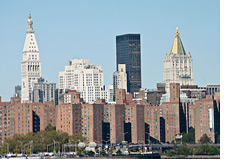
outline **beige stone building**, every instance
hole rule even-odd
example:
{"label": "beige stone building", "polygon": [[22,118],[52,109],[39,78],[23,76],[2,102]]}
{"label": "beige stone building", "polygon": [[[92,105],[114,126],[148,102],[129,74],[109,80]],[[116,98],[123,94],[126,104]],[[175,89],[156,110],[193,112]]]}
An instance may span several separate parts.
{"label": "beige stone building", "polygon": [[127,91],[127,80],[126,65],[124,64],[118,64],[118,71],[114,72],[113,75],[113,84],[114,96],[116,96],[116,89],[125,89],[126,93]]}
{"label": "beige stone building", "polygon": [[163,73],[164,81],[165,85],[166,83],[166,88],[168,87],[170,83],[180,83],[180,85],[193,85],[193,75],[192,58],[189,52],[187,55],[184,48],[180,37],[178,28],[177,27],[173,44],[170,52],[168,56],[166,52],[166,54],[164,60],[164,75]]}

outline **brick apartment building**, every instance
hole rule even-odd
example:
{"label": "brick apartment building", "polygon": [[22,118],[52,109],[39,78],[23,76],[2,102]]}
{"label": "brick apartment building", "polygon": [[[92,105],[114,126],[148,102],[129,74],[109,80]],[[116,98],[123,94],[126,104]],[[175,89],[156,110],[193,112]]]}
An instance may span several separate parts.
{"label": "brick apartment building", "polygon": [[69,104],[59,104],[56,108],[56,130],[60,130],[61,131],[66,132],[70,135],[80,135],[82,134],[81,121],[81,104],[71,104],[67,103]]}
{"label": "brick apartment building", "polygon": [[[21,99],[17,97],[13,97],[10,102],[1,102],[1,98],[0,101],[0,140],[4,140],[11,137],[15,134],[19,134],[19,135],[28,133],[29,132],[37,132],[45,129],[46,125],[50,124],[55,125],[55,112],[52,117],[45,113],[46,106],[49,111],[51,107],[51,103],[21,103]],[[53,102],[52,104],[52,113],[53,115],[54,107]]]}
{"label": "brick apartment building", "polygon": [[60,102],[56,109],[56,129],[64,132],[68,132],[70,136],[71,135],[82,135],[82,136],[87,138],[89,142],[93,142],[102,143],[102,128],[103,114],[104,108],[103,104],[90,104],[84,103],[82,99],[80,97],[80,93],[72,92],[70,93],[62,94]]}
{"label": "brick apartment building", "polygon": [[4,140],[13,136],[14,133],[15,135],[14,123],[15,125],[15,114],[14,112],[15,108],[13,104],[12,103],[12,99],[11,102],[1,102],[1,96],[0,98],[0,141],[4,141]]}
{"label": "brick apartment building", "polygon": [[0,96],[0,140],[4,140],[13,136],[13,134],[25,134],[29,132],[37,132],[45,129],[48,124],[55,126],[57,130],[69,133],[69,135],[81,135],[87,138],[89,142],[104,143],[120,143],[125,140],[131,143],[139,143],[172,142],[178,134],[187,133],[190,127],[195,128],[195,139],[197,143],[204,133],[209,136],[213,142],[217,142],[217,139],[220,134],[220,93],[216,91],[214,95],[208,95],[203,99],[197,99],[192,103],[180,101],[180,85],[177,83],[170,83],[170,98],[169,102],[164,102],[160,105],[153,105],[146,100],[133,101],[132,96],[121,89],[116,89],[116,104],[108,104],[103,100],[98,99],[94,104],[84,103],[80,97],[80,93],[75,91],[71,91],[61,95],[59,104],[55,106],[54,102],[36,103],[21,103],[21,99],[17,97],[11,98],[10,102],[2,102]]}
{"label": "brick apartment building", "polygon": [[125,136],[125,140],[129,142],[136,143],[144,143],[145,141],[145,131],[144,114],[144,105],[139,105],[134,103],[134,104],[125,105],[125,130],[124,130],[127,135]]}
{"label": "brick apartment building", "polygon": [[[103,140],[106,141],[110,140],[111,143],[121,143],[123,140],[124,142],[124,137],[125,133],[124,132],[125,114],[125,107],[122,103],[121,105],[117,104],[104,104],[103,123],[105,125],[103,131],[105,131]],[[110,138],[106,138],[107,135]],[[106,125],[108,125],[107,127],[106,129]]]}
{"label": "brick apartment building", "polygon": [[[220,134],[220,109],[219,98],[218,96],[214,97],[213,95],[207,95],[205,99],[195,101],[194,109],[195,131],[195,142],[199,142],[200,138],[205,134],[210,137],[212,142],[217,142],[217,139]],[[218,91],[217,94],[218,95],[219,95]]]}
{"label": "brick apartment building", "polygon": [[54,127],[56,127],[56,109],[55,102],[53,101],[48,101],[50,102],[45,102],[44,117],[44,127],[46,128],[48,124],[50,124]]}
{"label": "brick apartment building", "polygon": [[163,142],[170,142],[170,143],[174,140],[175,140],[176,135],[186,133],[186,114],[185,107],[180,101],[180,84],[178,83],[170,83],[170,102],[163,102],[161,106],[159,106],[160,110],[159,112],[160,114],[160,141]]}
{"label": "brick apartment building", "polygon": [[20,104],[16,104],[15,107],[15,133],[20,135],[21,134],[25,134],[29,132],[37,132],[45,129],[44,120],[44,104],[42,103],[22,103]]}
{"label": "brick apartment building", "polygon": [[146,103],[145,106],[144,113],[145,131],[145,143],[155,143],[160,141],[160,107],[158,106],[151,105],[150,103]]}

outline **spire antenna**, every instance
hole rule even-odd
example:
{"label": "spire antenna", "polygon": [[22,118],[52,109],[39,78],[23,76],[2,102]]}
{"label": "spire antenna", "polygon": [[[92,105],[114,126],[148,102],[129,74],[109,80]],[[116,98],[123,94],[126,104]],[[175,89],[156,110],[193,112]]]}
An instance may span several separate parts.
{"label": "spire antenna", "polygon": [[176,36],[179,36],[179,31],[177,26],[176,31]]}
{"label": "spire antenna", "polygon": [[28,22],[27,20],[28,26],[28,31],[33,31],[33,27],[32,26],[33,22],[31,18],[31,12],[29,10]]}

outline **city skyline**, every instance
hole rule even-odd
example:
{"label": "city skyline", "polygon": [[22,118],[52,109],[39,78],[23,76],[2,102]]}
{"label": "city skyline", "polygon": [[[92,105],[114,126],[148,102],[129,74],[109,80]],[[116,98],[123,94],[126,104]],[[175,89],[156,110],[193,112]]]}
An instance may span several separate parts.
{"label": "city skyline", "polygon": [[[0,54],[7,54],[1,57],[4,62],[0,69],[3,70],[11,64],[11,68],[4,73],[0,73],[7,81],[2,82],[0,88],[2,100],[9,100],[13,94],[15,85],[21,85],[21,75],[20,62],[22,59],[22,53],[27,27],[28,12],[31,11],[32,18],[34,23],[33,26],[40,51],[40,59],[42,62],[42,76],[50,82],[54,82],[58,84],[58,73],[63,70],[68,61],[75,58],[87,58],[94,64],[101,65],[104,72],[104,84],[108,85],[112,84],[112,75],[116,68],[116,36],[128,33],[141,33],[142,73],[142,88],[156,88],[156,83],[163,82],[163,61],[165,53],[169,54],[173,41],[176,27],[178,26],[183,44],[186,52],[190,52],[193,58],[194,78],[194,84],[202,86],[212,84],[220,84],[220,68],[219,64],[220,58],[219,52],[220,46],[219,35],[219,2],[205,4],[207,3],[203,2],[198,4],[209,6],[209,10],[205,12],[202,18],[198,18],[198,15],[193,16],[193,20],[191,17],[186,18],[195,24],[191,23],[191,27],[187,27],[189,23],[181,21],[170,22],[167,27],[162,28],[166,21],[157,22],[155,26],[151,23],[146,25],[144,20],[133,29],[133,17],[126,23],[124,27],[118,26],[111,30],[109,25],[110,21],[109,16],[100,15],[107,12],[99,12],[100,17],[93,24],[95,28],[88,29],[88,23],[93,20],[92,16],[88,15],[86,17],[74,19],[76,11],[73,11],[73,7],[67,6],[72,9],[62,14],[54,9],[59,9],[61,4],[56,4],[54,8],[48,11],[46,9],[43,14],[39,10],[40,4],[35,7],[31,7],[32,5],[19,6],[18,10],[12,12],[15,5],[9,10],[10,3],[6,2],[2,5],[3,9],[0,11],[3,25],[1,34],[0,44],[3,45]],[[151,14],[158,13],[150,9],[157,2],[150,2],[148,1],[140,6],[142,12],[146,6],[147,10],[139,18],[150,15],[144,15],[150,12]],[[203,22],[196,24],[209,14],[216,16],[215,20],[206,20],[204,21],[208,28],[204,28]],[[113,17],[119,23],[119,18],[123,18],[121,22],[125,20],[121,15]],[[101,1],[98,5],[99,8],[101,3],[109,8],[109,4]],[[82,10],[86,9],[87,2],[82,3]],[[66,20],[65,26],[60,24],[61,20]],[[193,1],[190,7],[199,7],[193,5],[196,3]],[[131,5],[137,8],[139,3]],[[200,36],[197,40],[197,36],[193,38],[196,33]],[[102,24],[103,20],[107,20],[107,23]],[[6,12],[7,18],[1,12]],[[84,20],[84,18],[89,18],[90,21]],[[107,60],[108,54],[111,61]],[[118,4],[112,4],[117,8]],[[114,12],[108,12],[114,16]],[[103,27],[102,32],[98,29]],[[96,31],[86,31],[92,29]],[[88,49],[89,45],[93,49]],[[11,31],[10,36],[7,32]],[[183,1],[182,6],[186,4]],[[30,9],[24,9],[30,6]],[[86,11],[77,11],[83,13]],[[168,1],[168,5],[172,2]],[[163,16],[169,17],[167,14]],[[158,30],[161,30],[160,35]],[[66,4],[63,8],[67,7]],[[216,12],[213,12],[214,8]],[[174,13],[177,15],[180,13]]]}

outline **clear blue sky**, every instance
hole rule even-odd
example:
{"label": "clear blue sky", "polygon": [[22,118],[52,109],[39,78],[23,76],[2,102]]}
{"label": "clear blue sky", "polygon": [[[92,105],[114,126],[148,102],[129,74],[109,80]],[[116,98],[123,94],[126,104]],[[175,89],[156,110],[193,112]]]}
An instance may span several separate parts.
{"label": "clear blue sky", "polygon": [[104,72],[104,85],[112,84],[112,74],[115,70],[116,57],[115,40],[116,35],[131,33],[141,33],[142,79],[142,86],[145,88],[156,88],[156,83],[163,81],[163,62],[165,53],[169,53],[173,42],[177,25],[186,52],[190,52],[193,59],[194,79],[194,83],[201,86],[220,83],[220,4],[219,0],[194,0],[190,1],[180,0],[110,0],[99,0],[95,1],[91,0],[74,1],[42,0],[37,1],[25,0],[10,0],[8,1],[0,1],[0,75],[1,79],[0,84],[0,96],[2,96],[2,100],[9,100],[14,92],[14,86],[21,83],[21,70],[22,52],[26,35],[28,14],[30,10],[31,12],[36,38],[40,52],[40,59],[42,63],[42,77],[49,81],[58,83],[58,77],[59,71],[63,71],[69,60],[75,58],[88,58],[91,63],[101,65]]}

